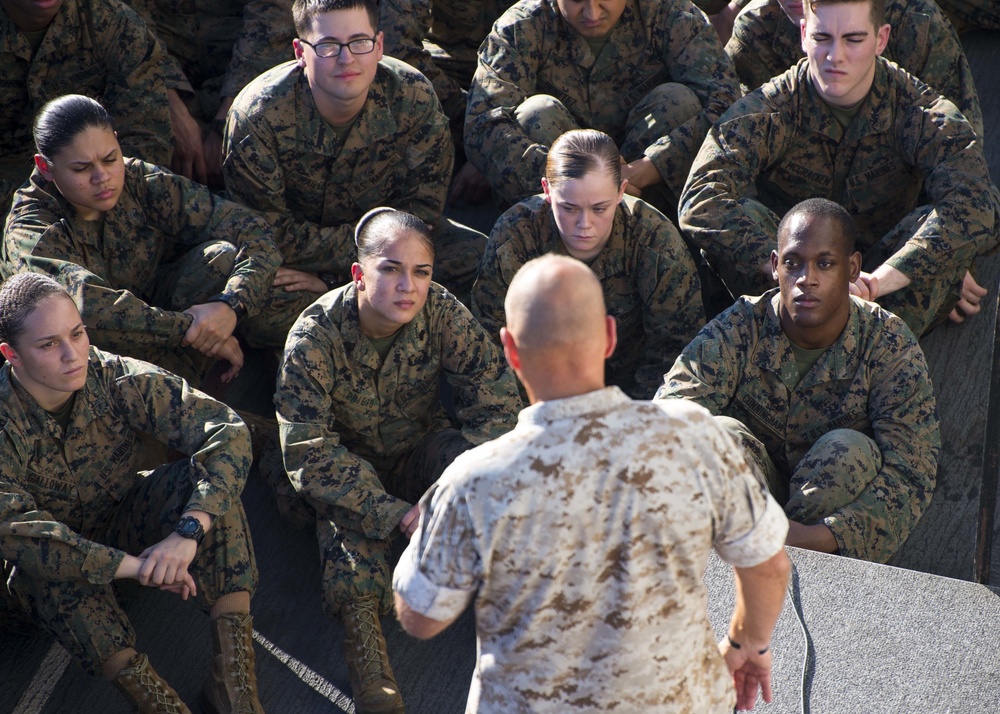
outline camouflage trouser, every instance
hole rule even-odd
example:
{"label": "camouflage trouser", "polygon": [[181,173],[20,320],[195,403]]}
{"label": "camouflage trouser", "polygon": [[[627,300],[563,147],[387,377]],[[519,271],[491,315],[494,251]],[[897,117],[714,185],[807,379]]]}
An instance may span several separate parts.
{"label": "camouflage trouser", "polygon": [[[200,304],[223,290],[235,266],[235,258],[239,248],[225,241],[212,241],[196,246],[179,257],[175,262],[161,265],[157,272],[157,279],[150,298],[151,305],[173,311],[182,311],[196,304]],[[192,386],[200,387],[203,379],[215,361],[192,348],[149,345],[137,340],[133,347],[129,347],[125,354],[153,363],[187,380]],[[95,345],[101,346],[99,331],[89,330],[91,338]]]}
{"label": "camouflage trouser", "polygon": [[[627,118],[624,138],[619,148],[625,161],[633,161],[642,157],[645,149],[702,111],[702,105],[693,91],[680,83],[665,83],[655,87],[632,107]],[[580,127],[570,111],[557,99],[550,95],[541,94],[529,97],[516,108],[514,117],[533,142],[549,147],[564,132]],[[668,175],[663,175],[664,185],[657,192],[653,186],[644,190],[642,197],[671,216],[675,216],[677,199],[685,183],[694,157],[688,156],[669,164]],[[668,206],[660,205],[668,200]]]}
{"label": "camouflage trouser", "polygon": [[[34,579],[5,562],[11,591],[25,610],[49,632],[92,674],[100,674],[103,662],[111,655],[135,644],[135,633],[110,584],[95,584],[82,580],[55,582]],[[134,555],[159,542],[172,532],[192,493],[194,483],[189,460],[184,459],[144,473],[112,514],[107,524],[97,532],[81,534],[87,539],[114,547]],[[214,521],[189,569],[197,587],[196,603],[207,612],[215,601],[224,594],[255,591],[258,576],[246,517],[241,502],[237,499],[228,513]]]}
{"label": "camouflage trouser", "polygon": [[[921,337],[946,318],[948,314],[958,301],[964,275],[970,268],[975,255],[968,251],[963,257],[955,257],[949,263],[935,263],[936,272],[933,279],[915,280],[906,287],[875,300],[879,305],[902,318],[916,336]],[[920,206],[912,211],[899,222],[896,227],[879,242],[864,251],[862,269],[868,272],[872,271],[901,248],[933,209],[933,206]]]}
{"label": "camouflage trouser", "polygon": [[952,22],[959,33],[980,29],[989,30],[1000,30],[1000,5],[994,0],[939,0],[939,5]]}
{"label": "camouflage trouser", "polygon": [[[385,614],[393,610],[390,555],[392,540],[401,533],[394,527],[392,536],[381,540],[369,538],[359,529],[360,514],[346,513],[342,517],[332,520],[317,517],[316,528],[320,551],[324,609],[332,617],[339,617],[342,606],[353,598],[374,593],[379,600],[381,613]],[[457,429],[446,429],[428,434],[409,455],[401,458],[392,467],[379,470],[379,477],[387,493],[414,505],[457,456],[472,447]]]}
{"label": "camouflage trouser", "polygon": [[[783,507],[788,518],[807,525],[819,523],[827,516],[854,502],[877,476],[882,463],[881,453],[873,440],[860,432],[847,429],[831,430],[818,439],[790,474],[782,473],[773,462],[765,447],[741,421],[724,416],[716,416],[716,420],[744,446],[751,468],[757,478],[765,484],[772,495]],[[842,544],[841,554],[855,558],[862,557],[861,550],[853,551],[849,546],[852,542],[857,543],[860,534],[835,532],[838,543]],[[865,551],[865,557],[876,562],[885,562],[894,554],[869,547]]]}

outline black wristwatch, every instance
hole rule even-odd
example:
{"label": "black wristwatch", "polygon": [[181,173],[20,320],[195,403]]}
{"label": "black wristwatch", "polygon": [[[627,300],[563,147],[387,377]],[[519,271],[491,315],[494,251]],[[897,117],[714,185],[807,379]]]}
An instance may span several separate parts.
{"label": "black wristwatch", "polygon": [[221,293],[209,298],[208,302],[221,302],[229,306],[235,313],[238,321],[242,319],[246,316],[246,310],[241,301],[236,295]]}
{"label": "black wristwatch", "polygon": [[190,516],[185,516],[180,519],[175,528],[175,532],[184,538],[195,540],[199,546],[204,541],[205,533],[203,526],[197,518]]}

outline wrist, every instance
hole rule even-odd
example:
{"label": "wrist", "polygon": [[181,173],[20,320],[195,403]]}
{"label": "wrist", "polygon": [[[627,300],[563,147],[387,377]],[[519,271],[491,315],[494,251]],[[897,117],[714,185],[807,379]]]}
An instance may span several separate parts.
{"label": "wrist", "polygon": [[747,653],[755,653],[758,655],[764,655],[770,650],[770,643],[763,644],[759,643],[755,643],[748,641],[744,643],[737,642],[731,634],[727,634],[726,638],[729,644],[733,649],[740,650],[746,649]]}

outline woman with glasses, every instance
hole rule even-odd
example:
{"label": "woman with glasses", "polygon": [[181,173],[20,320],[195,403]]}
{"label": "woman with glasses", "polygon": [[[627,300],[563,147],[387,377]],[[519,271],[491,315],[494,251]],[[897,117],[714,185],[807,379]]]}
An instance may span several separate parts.
{"label": "woman with glasses", "polygon": [[550,252],[567,254],[588,264],[602,283],[607,311],[617,319],[618,347],[607,363],[607,382],[623,388],[632,398],[651,399],[678,354],[705,322],[699,275],[694,262],[677,229],[663,214],[642,200],[625,194],[626,181],[622,180],[621,157],[613,140],[602,132],[588,129],[570,131],[558,137],[549,150],[542,184],[543,193],[520,202],[503,214],[493,228],[473,291],[472,310],[487,331],[499,344],[499,330],[505,323],[504,298],[515,273],[525,262]]}
{"label": "woman with glasses", "polygon": [[[321,559],[324,609],[330,617],[341,619],[345,632],[344,650],[357,712],[401,712],[403,705],[389,662],[378,617],[392,611],[390,542],[400,535],[410,536],[417,527],[418,499],[458,454],[512,429],[520,405],[514,376],[501,353],[466,309],[451,293],[432,281],[436,250],[426,225],[414,215],[383,207],[369,212],[357,225],[357,261],[352,264],[352,282],[327,293],[303,312],[289,333],[275,395],[284,467],[291,482],[315,512]],[[453,410],[449,416],[441,402],[441,381],[448,383]]]}
{"label": "woman with glasses", "polygon": [[111,116],[97,101],[80,95],[67,95],[46,103],[34,121],[35,167],[28,182],[16,192],[4,233],[2,270],[7,274],[29,271],[49,274],[64,284],[82,306],[83,316],[95,346],[158,364],[198,386],[215,359],[228,360],[230,367],[221,377],[226,382],[238,373],[244,358],[234,332],[239,321],[262,310],[280,258],[264,219],[240,205],[216,197],[204,186],[162,168],[123,155]]}

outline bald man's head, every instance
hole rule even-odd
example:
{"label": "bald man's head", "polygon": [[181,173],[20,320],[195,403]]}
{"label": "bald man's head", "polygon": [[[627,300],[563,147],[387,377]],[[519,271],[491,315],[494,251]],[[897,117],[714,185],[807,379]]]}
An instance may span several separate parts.
{"label": "bald man's head", "polygon": [[591,270],[582,262],[566,256],[548,255],[527,262],[516,274],[509,287],[505,301],[507,330],[513,334],[522,352],[545,350],[554,348],[565,349],[603,339],[606,312],[601,284]]}

